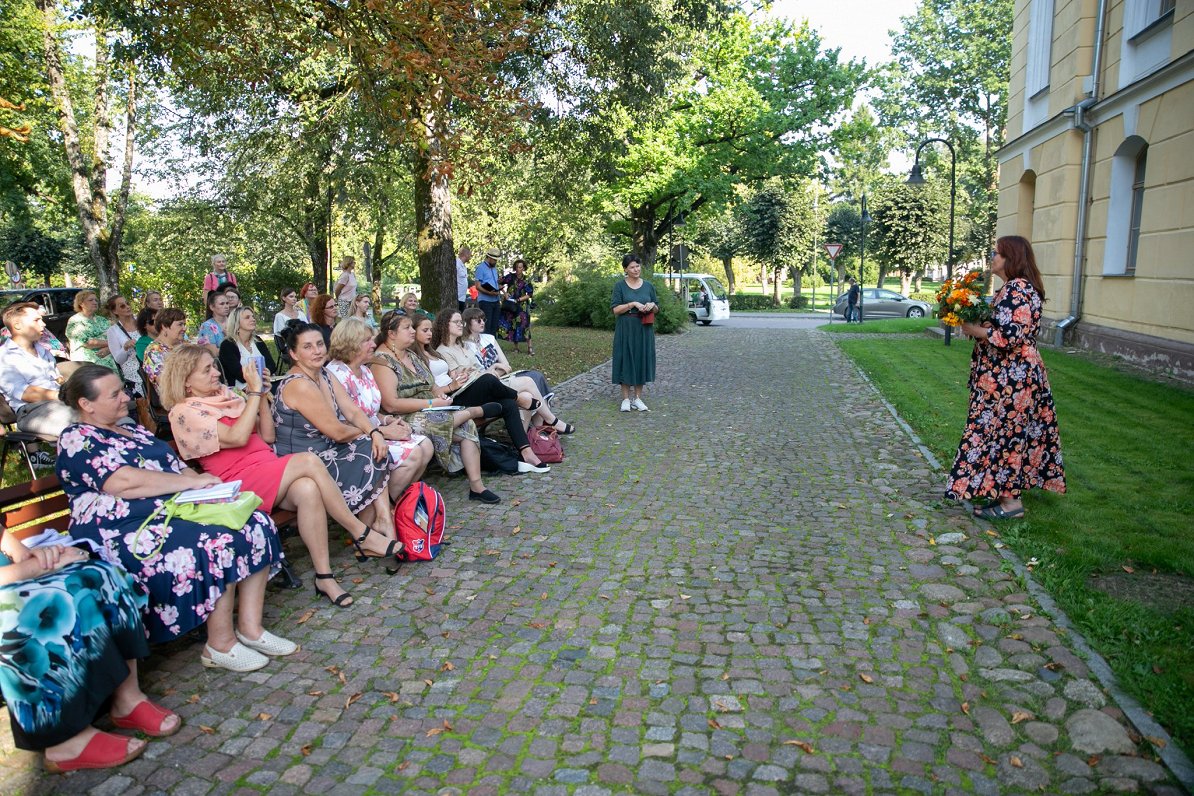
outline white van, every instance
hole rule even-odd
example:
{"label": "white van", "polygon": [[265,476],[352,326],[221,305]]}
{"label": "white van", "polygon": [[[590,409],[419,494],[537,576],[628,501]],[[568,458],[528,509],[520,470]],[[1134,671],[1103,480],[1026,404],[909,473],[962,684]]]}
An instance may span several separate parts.
{"label": "white van", "polygon": [[668,286],[685,304],[692,320],[706,326],[717,320],[727,320],[730,316],[729,300],[723,285],[717,277],[703,273],[660,273],[655,275],[665,280]]}

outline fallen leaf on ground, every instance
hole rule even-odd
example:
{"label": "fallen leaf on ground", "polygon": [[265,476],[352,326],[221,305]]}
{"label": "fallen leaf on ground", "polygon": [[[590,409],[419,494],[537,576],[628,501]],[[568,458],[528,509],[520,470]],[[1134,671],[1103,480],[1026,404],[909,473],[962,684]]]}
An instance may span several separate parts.
{"label": "fallen leaf on ground", "polygon": [[928,541],[929,545],[935,546],[936,545],[936,541],[934,537],[930,536],[929,538],[928,536]]}
{"label": "fallen leaf on ground", "polygon": [[213,734],[216,732],[215,729],[209,726],[199,725],[200,731],[206,734]]}
{"label": "fallen leaf on ground", "polygon": [[1154,746],[1158,749],[1164,749],[1167,744],[1164,739],[1150,736],[1145,736],[1146,739]]}
{"label": "fallen leaf on ground", "polygon": [[1034,714],[1026,711],[1014,711],[1011,720],[1011,724],[1016,724],[1026,720],[1030,720],[1035,718]]}
{"label": "fallen leaf on ground", "polygon": [[176,689],[172,687],[171,688],[167,688],[162,694],[166,696],[174,694],[176,691]]}
{"label": "fallen leaf on ground", "polygon": [[548,567],[552,568],[556,567],[558,562],[549,562]]}
{"label": "fallen leaf on ground", "polygon": [[1089,767],[1095,767],[1101,761],[1101,757],[1097,755],[1092,755],[1085,761]]}
{"label": "fallen leaf on ground", "polygon": [[512,530],[512,534],[519,534],[521,531],[521,526],[515,526]]}
{"label": "fallen leaf on ground", "polygon": [[409,761],[404,761],[395,768],[399,771],[403,771],[409,767],[410,763]]}
{"label": "fallen leaf on ground", "polygon": [[812,746],[809,742],[800,740],[785,740],[782,745],[792,745],[798,747],[808,754],[813,754],[814,750]]}
{"label": "fallen leaf on ground", "polygon": [[296,623],[301,625],[311,619],[316,613],[315,609],[309,609],[302,614],[299,618]]}
{"label": "fallen leaf on ground", "polygon": [[1018,756],[1012,755],[1009,759],[1010,764],[1014,767],[1023,768],[1023,762]]}
{"label": "fallen leaf on ground", "polygon": [[548,597],[548,593],[546,592],[542,592],[540,596],[540,600],[546,600]]}
{"label": "fallen leaf on ground", "polygon": [[686,600],[690,599],[691,595],[681,594],[679,595],[682,600]]}
{"label": "fallen leaf on ground", "polygon": [[866,673],[859,673],[859,678],[865,683],[870,684],[874,682],[874,678]]}
{"label": "fallen leaf on ground", "polygon": [[258,714],[257,719],[263,721],[267,721],[272,718],[272,714],[262,712]]}
{"label": "fallen leaf on ground", "polygon": [[969,715],[970,710],[970,706],[968,702],[963,702],[961,705],[961,709],[964,714]]}
{"label": "fallen leaf on ground", "polygon": [[1159,675],[1164,672],[1163,668],[1155,664],[1151,667],[1154,674]]}
{"label": "fallen leaf on ground", "polygon": [[721,674],[721,680],[724,681],[729,680],[730,676],[728,672]]}
{"label": "fallen leaf on ground", "polygon": [[500,551],[495,549],[485,550],[485,555],[495,556],[500,554]]}
{"label": "fallen leaf on ground", "polygon": [[338,672],[337,677],[342,685],[347,685],[347,680],[346,675],[342,672]]}
{"label": "fallen leaf on ground", "polygon": [[433,737],[443,733],[445,731],[441,728],[432,728],[426,731],[426,737]]}
{"label": "fallen leaf on ground", "polygon": [[307,692],[308,695],[314,697],[320,697],[324,695],[324,691],[313,690]]}
{"label": "fallen leaf on ground", "polygon": [[304,757],[309,756],[312,752],[312,744],[307,744],[301,747],[300,752]]}
{"label": "fallen leaf on ground", "polygon": [[352,583],[358,585],[362,583],[364,579],[359,577],[357,577],[352,579]]}
{"label": "fallen leaf on ground", "polygon": [[603,594],[599,594],[598,597],[605,600],[610,600],[611,598],[607,595]]}
{"label": "fallen leaf on ground", "polygon": [[429,588],[425,588],[425,593],[430,596],[434,596],[436,591],[432,588],[428,587]]}
{"label": "fallen leaf on ground", "polygon": [[429,688],[433,685],[433,681],[430,679],[425,679],[424,682]]}
{"label": "fallen leaf on ground", "polygon": [[440,668],[441,671],[452,671],[456,668],[454,664],[449,661],[445,661]]}
{"label": "fallen leaf on ground", "polygon": [[188,703],[193,704],[197,703],[201,700],[198,694],[195,694],[188,698]]}
{"label": "fallen leaf on ground", "polygon": [[363,692],[357,692],[347,698],[345,704],[346,709],[363,696]]}
{"label": "fallen leaf on ground", "polygon": [[547,623],[535,621],[537,622],[532,622],[528,623],[529,626],[536,629],[542,629],[547,627]]}
{"label": "fallen leaf on ground", "polygon": [[867,617],[864,617],[863,621],[864,625],[868,625],[871,624],[871,619],[868,615]]}
{"label": "fallen leaf on ground", "polygon": [[713,729],[719,729],[723,726],[714,718],[710,718],[708,721],[708,726]]}
{"label": "fallen leaf on ground", "polygon": [[387,697],[392,704],[399,701],[400,696],[398,692],[383,692],[383,696]]}
{"label": "fallen leaf on ground", "polygon": [[590,698],[589,702],[587,703],[590,705],[594,705],[598,704],[598,699],[596,698]]}
{"label": "fallen leaf on ground", "polygon": [[512,500],[511,506],[515,507],[519,505],[523,502],[522,499],[517,499],[513,501]]}
{"label": "fallen leaf on ground", "polygon": [[1123,571],[1129,574],[1133,574],[1135,570],[1131,567],[1126,565],[1124,565],[1121,567]]}

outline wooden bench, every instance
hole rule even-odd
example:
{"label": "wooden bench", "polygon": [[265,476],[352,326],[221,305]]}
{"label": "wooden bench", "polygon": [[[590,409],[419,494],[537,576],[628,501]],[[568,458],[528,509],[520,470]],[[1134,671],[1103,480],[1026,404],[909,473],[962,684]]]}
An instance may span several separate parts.
{"label": "wooden bench", "polygon": [[[67,531],[70,519],[70,503],[56,475],[50,475],[33,481],[0,489],[0,523],[8,534],[22,540],[39,534],[48,529]],[[280,536],[287,536],[297,532],[295,526],[297,515],[293,511],[278,510],[269,514],[278,528]],[[296,589],[301,587],[301,583],[290,569],[288,563],[284,560],[277,581],[280,586]]]}

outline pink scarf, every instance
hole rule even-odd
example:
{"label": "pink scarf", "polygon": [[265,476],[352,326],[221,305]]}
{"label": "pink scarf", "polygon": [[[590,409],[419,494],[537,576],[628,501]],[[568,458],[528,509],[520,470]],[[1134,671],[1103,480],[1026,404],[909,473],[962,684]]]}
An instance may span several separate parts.
{"label": "pink scarf", "polygon": [[172,431],[181,456],[185,460],[194,460],[218,452],[220,448],[217,425],[221,418],[239,418],[246,407],[246,401],[237,395],[229,388],[225,387],[222,393],[208,397],[190,397],[185,401],[174,406],[169,412]]}

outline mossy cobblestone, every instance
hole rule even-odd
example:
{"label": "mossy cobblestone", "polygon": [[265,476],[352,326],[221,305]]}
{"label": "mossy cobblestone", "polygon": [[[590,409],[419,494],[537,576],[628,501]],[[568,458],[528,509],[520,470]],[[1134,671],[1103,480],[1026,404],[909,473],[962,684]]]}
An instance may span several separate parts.
{"label": "mossy cobblestone", "polygon": [[[194,637],[157,649],[142,670],[145,689],[185,718],[183,731],[117,771],[42,776],[33,755],[0,748],[0,792],[11,793],[225,794],[229,793],[594,794],[982,793],[1182,792],[1073,651],[1066,632],[1040,611],[997,553],[998,535],[940,499],[941,479],[847,359],[819,332],[710,328],[659,341],[658,381],[644,396],[651,412],[620,414],[606,365],[561,387],[559,413],[580,429],[565,441],[567,460],[546,475],[486,479],[504,501],[494,508],[467,502],[463,480],[432,480],[447,495],[450,547],[433,563],[404,565],[393,578],[337,549],[333,562],[357,604],[342,612],[302,591],[269,591],[266,626],[303,644],[300,652],[246,677],[201,668]],[[298,573],[310,581],[310,560],[294,539],[286,547]]]}

